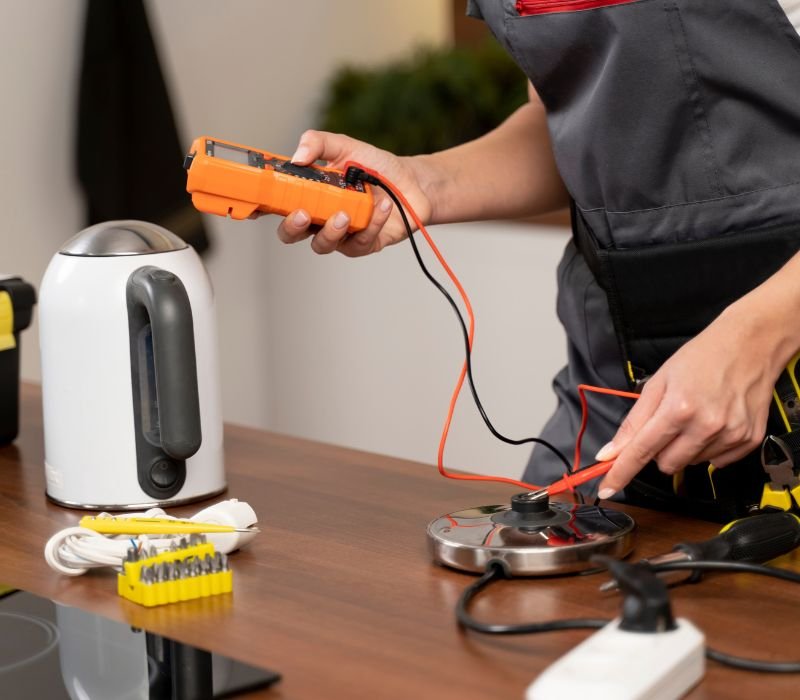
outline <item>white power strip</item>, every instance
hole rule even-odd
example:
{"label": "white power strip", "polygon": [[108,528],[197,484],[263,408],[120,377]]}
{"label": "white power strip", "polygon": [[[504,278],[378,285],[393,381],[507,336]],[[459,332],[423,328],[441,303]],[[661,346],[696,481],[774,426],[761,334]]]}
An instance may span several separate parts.
{"label": "white power strip", "polygon": [[526,700],[561,700],[584,697],[594,700],[675,700],[682,697],[703,678],[705,668],[705,637],[689,620],[676,619],[677,628],[671,631],[648,633],[620,630],[618,617],[573,649],[545,670],[527,689]]}

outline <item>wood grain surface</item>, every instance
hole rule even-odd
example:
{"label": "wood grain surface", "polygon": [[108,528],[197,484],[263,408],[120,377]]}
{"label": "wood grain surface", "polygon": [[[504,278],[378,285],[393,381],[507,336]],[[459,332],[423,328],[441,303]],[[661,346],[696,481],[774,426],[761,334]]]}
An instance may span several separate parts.
{"label": "wood grain surface", "polygon": [[[52,505],[45,499],[40,393],[36,386],[23,386],[22,431],[16,445],[0,449],[0,581],[47,597],[283,673],[281,684],[252,698],[433,698],[440,700],[519,698],[536,674],[590,633],[576,631],[515,638],[489,638],[461,632],[454,623],[454,604],[472,577],[432,565],[425,545],[426,522],[445,512],[483,504],[506,502],[511,492],[505,486],[445,481],[429,466],[230,425],[225,432],[229,496],[249,501],[257,511],[263,532],[250,547],[232,556],[234,594],[147,610],[117,597],[112,572],[67,578],[50,571],[41,554],[45,542],[56,530],[76,523],[80,513]],[[800,658],[798,615],[800,587],[749,576],[715,575],[698,585],[679,588],[672,595],[675,614],[688,618],[705,631],[710,644],[725,651],[764,658]],[[620,599],[597,593],[598,576],[518,580],[499,583],[476,600],[475,614],[484,620],[514,622],[578,616],[616,616]],[[709,662],[706,678],[690,698],[797,697],[798,676],[770,676],[730,670]],[[712,524],[628,507],[638,524],[636,557],[669,550],[675,542],[707,538],[717,530]],[[793,555],[778,563],[800,570],[800,559]],[[198,506],[174,512],[192,513]]]}

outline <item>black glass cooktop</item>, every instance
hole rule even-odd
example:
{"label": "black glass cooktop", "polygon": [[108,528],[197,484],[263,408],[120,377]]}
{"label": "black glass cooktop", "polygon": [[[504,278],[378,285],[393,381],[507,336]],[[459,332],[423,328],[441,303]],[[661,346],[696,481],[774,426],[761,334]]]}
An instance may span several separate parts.
{"label": "black glass cooktop", "polygon": [[232,697],[270,685],[281,678],[276,672],[246,665],[225,657],[192,647],[74,608],[63,606],[22,591],[11,591],[0,597],[0,696],[4,700],[172,700],[207,700]]}

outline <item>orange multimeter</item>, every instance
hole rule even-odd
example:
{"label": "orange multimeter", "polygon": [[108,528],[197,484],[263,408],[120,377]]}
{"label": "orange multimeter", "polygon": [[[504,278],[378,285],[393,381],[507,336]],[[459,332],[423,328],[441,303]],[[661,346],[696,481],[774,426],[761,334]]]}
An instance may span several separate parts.
{"label": "orange multimeter", "polygon": [[248,218],[259,213],[286,215],[301,208],[309,213],[313,224],[322,225],[332,216],[343,210],[350,216],[349,232],[363,230],[369,223],[373,210],[373,199],[370,185],[360,182],[348,185],[342,172],[328,167],[295,165],[286,157],[234,143],[208,137],[196,138],[183,163],[188,175],[187,190],[191,194],[194,207],[203,212],[240,219]]}

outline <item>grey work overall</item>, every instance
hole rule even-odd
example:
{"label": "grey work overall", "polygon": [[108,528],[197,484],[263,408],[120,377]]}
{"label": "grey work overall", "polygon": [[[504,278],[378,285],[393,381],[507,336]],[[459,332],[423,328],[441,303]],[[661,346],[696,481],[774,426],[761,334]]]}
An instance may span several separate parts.
{"label": "grey work overall", "polygon": [[[541,435],[568,452],[574,441],[581,414],[575,388],[580,383],[628,389],[632,373],[651,374],[684,342],[702,330],[724,308],[775,272],[800,248],[800,38],[776,0],[470,0],[469,13],[483,19],[529,77],[545,105],[557,166],[572,198],[574,235],[559,266],[558,314],[569,338],[569,364],[553,381],[560,405]],[[688,468],[679,484],[649,465],[625,493],[630,500],[725,520],[757,502],[764,477],[754,456],[714,474],[712,490],[707,464]],[[594,400],[584,448],[589,456],[612,437],[631,404],[625,399]],[[563,467],[545,449],[537,448],[524,475],[528,481],[545,484],[561,475]]]}

